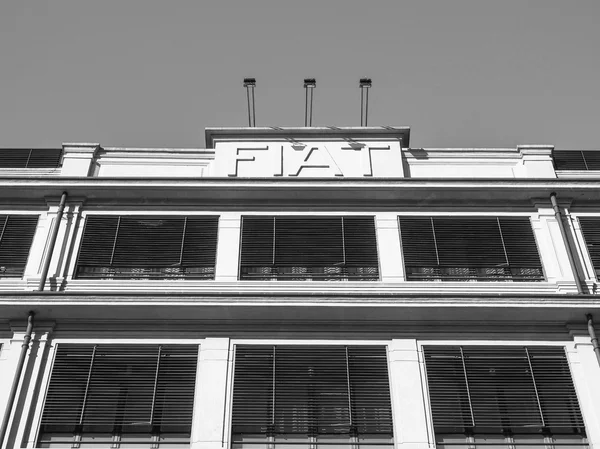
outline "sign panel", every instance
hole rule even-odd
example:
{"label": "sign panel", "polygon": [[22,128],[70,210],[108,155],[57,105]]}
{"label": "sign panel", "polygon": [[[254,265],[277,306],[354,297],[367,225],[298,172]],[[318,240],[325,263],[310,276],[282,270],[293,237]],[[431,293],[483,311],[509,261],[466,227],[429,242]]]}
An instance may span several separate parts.
{"label": "sign panel", "polygon": [[251,178],[258,177],[303,177],[326,178],[362,177],[403,177],[403,172],[400,141],[366,141],[362,142],[330,141],[308,141],[302,142],[294,141],[292,142],[218,142],[215,148],[215,163],[210,176]]}

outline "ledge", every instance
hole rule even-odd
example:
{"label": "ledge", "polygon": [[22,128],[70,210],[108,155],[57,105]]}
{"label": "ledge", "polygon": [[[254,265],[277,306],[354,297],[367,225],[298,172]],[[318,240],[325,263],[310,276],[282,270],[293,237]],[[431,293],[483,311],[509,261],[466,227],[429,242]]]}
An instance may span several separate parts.
{"label": "ledge", "polygon": [[598,204],[600,200],[600,179],[570,180],[544,179],[472,179],[454,178],[438,179],[426,178],[416,179],[394,178],[377,179],[361,178],[339,179],[316,179],[312,178],[284,179],[166,178],[88,178],[58,177],[54,178],[34,177],[0,177],[0,199],[16,203],[60,195],[65,190],[72,196],[79,196],[87,198],[86,204],[138,204],[150,207],[153,202],[161,207],[181,203],[222,208],[231,206],[247,210],[251,206],[265,209],[299,207],[321,207],[333,210],[340,207],[367,208],[379,205],[387,205],[397,210],[402,205],[456,207],[493,206],[494,202],[526,207],[532,210],[531,198],[546,198],[555,190],[560,198],[572,198],[574,205]]}
{"label": "ledge", "polygon": [[120,294],[126,292],[135,292],[151,294],[155,292],[173,292],[202,294],[230,294],[251,295],[255,294],[272,295],[316,295],[323,294],[340,296],[353,295],[368,296],[414,294],[461,294],[466,295],[489,294],[559,294],[576,293],[576,287],[574,283],[555,284],[546,282],[421,282],[411,281],[394,283],[374,282],[330,281],[244,281],[228,282],[184,280],[82,280],[74,279],[65,284],[65,292],[112,292]]}
{"label": "ledge", "polygon": [[233,141],[240,142],[246,140],[287,140],[296,138],[306,140],[329,138],[346,139],[371,139],[390,138],[402,140],[402,147],[408,147],[410,142],[410,128],[389,126],[377,127],[335,127],[217,127],[205,129],[205,140],[207,148],[214,148],[216,141]]}
{"label": "ledge", "polygon": [[[291,293],[286,295],[218,293],[209,294],[169,293],[78,293],[31,292],[25,293],[0,294],[0,314],[4,320],[23,320],[32,309],[39,320],[55,320],[59,329],[61,320],[131,320],[137,322],[158,321],[174,325],[179,321],[215,322],[224,321],[242,326],[259,321],[284,326],[289,322],[306,321],[329,321],[339,327],[352,320],[365,324],[381,322],[416,322],[436,322],[440,324],[463,322],[475,323],[486,322],[500,322],[534,324],[543,321],[562,323],[584,323],[586,313],[600,314],[600,296],[552,294],[542,295],[505,294],[485,295],[389,294],[340,295]],[[336,331],[333,324],[330,331]]]}

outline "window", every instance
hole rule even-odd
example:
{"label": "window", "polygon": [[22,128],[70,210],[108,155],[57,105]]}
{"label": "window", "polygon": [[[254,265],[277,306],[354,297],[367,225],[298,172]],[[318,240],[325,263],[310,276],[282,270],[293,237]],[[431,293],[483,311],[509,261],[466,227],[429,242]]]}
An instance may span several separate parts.
{"label": "window", "polygon": [[556,347],[440,346],[424,346],[424,350],[433,424],[438,448],[474,448],[479,444],[493,444],[497,447],[515,448],[532,445],[561,445],[574,447],[586,444],[584,425],[564,349]]}
{"label": "window", "polygon": [[407,280],[464,281],[544,281],[544,276],[534,236],[529,219],[524,217],[409,217],[403,216],[399,218]]}
{"label": "window", "polygon": [[172,279],[187,278],[214,279],[217,240],[218,216],[102,216],[92,215],[87,217],[77,264],[76,273],[77,278],[107,278]]}
{"label": "window", "polygon": [[600,217],[579,217],[579,220],[585,241],[597,278],[600,278]]}
{"label": "window", "polygon": [[554,165],[556,170],[581,170],[585,171],[590,170],[600,170],[600,151],[587,150],[583,151],[561,150],[554,150],[553,155]]}
{"label": "window", "polygon": [[242,219],[240,280],[344,280],[373,281],[379,279],[376,236],[373,217],[300,217],[246,216]]}
{"label": "window", "polygon": [[0,277],[22,277],[24,273],[31,246],[37,225],[38,221],[38,215],[0,215]]}
{"label": "window", "polygon": [[0,168],[58,168],[60,165],[62,154],[62,149],[0,149]]}
{"label": "window", "polygon": [[190,440],[198,345],[59,344],[57,349],[43,412],[38,440],[39,447],[150,447],[156,448],[189,445]]}
{"label": "window", "polygon": [[264,448],[266,443],[277,445],[293,444],[299,448],[315,447],[319,444],[341,448],[376,447],[393,445],[391,407],[386,350],[385,346],[356,346],[236,345],[232,421],[232,434],[233,448]]}

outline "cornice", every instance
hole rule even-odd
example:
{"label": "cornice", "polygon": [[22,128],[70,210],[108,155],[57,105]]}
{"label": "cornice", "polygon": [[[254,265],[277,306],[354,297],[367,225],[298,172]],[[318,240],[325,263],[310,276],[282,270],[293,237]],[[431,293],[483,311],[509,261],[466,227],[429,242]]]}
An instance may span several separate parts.
{"label": "cornice", "polygon": [[349,208],[356,207],[396,207],[415,205],[431,207],[456,206],[483,207],[507,204],[532,208],[530,198],[545,198],[555,191],[562,200],[571,199],[573,206],[586,206],[600,201],[600,178],[577,180],[511,178],[507,179],[419,178],[389,178],[379,179],[359,178],[337,179],[291,178],[279,179],[266,178],[248,179],[204,178],[86,178],[0,177],[0,201],[8,205],[49,197],[60,196],[64,190],[71,196],[86,198],[87,206],[112,204],[117,206],[193,204],[199,207],[245,207],[247,211],[251,207],[275,208],[292,206],[303,207]]}
{"label": "cornice", "polygon": [[205,133],[206,148],[214,148],[215,143],[219,141],[234,141],[238,142],[260,140],[267,141],[271,140],[275,141],[300,139],[301,140],[321,140],[325,138],[336,139],[366,140],[386,138],[398,139],[402,141],[402,147],[408,147],[410,142],[410,127],[405,127],[385,126],[381,127],[249,127],[224,127],[206,128]]}
{"label": "cornice", "polygon": [[21,320],[32,309],[39,320],[56,321],[58,327],[63,320],[84,322],[89,321],[133,321],[138,322],[161,321],[174,324],[179,321],[216,322],[226,321],[241,326],[259,321],[267,321],[282,326],[289,322],[327,321],[341,326],[345,323],[356,321],[374,325],[378,323],[437,323],[443,325],[461,322],[530,324],[545,322],[568,323],[583,323],[588,312],[600,316],[600,297],[588,295],[505,296],[501,295],[488,296],[478,295],[457,297],[452,295],[441,296],[429,295],[346,296],[322,295],[298,296],[293,294],[273,296],[255,294],[251,296],[221,295],[167,295],[153,294],[149,295],[113,294],[108,295],[88,294],[70,295],[58,294],[38,295],[17,295],[0,297],[0,313],[7,320]]}

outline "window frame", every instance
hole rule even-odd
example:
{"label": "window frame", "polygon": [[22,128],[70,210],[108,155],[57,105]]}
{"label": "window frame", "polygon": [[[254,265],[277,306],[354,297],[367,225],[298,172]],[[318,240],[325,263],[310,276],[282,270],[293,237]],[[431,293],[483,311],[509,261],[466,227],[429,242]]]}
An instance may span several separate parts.
{"label": "window frame", "polygon": [[[181,210],[133,210],[129,209],[125,210],[101,210],[89,209],[81,212],[74,232],[72,256],[67,267],[68,281],[77,283],[80,282],[99,282],[116,281],[120,283],[153,282],[157,282],[162,283],[171,281],[176,282],[184,282],[188,283],[197,282],[205,283],[215,281],[217,275],[216,270],[217,268],[220,232],[221,226],[222,210],[204,210],[201,212]],[[92,278],[81,278],[77,276],[77,270],[80,252],[87,218],[91,216],[102,216],[129,217],[142,216],[171,217],[175,218],[182,217],[196,217],[217,216],[217,228],[214,273],[213,279],[185,278],[179,278],[171,279],[163,277],[159,278],[138,279],[132,278],[116,278],[112,279]]]}
{"label": "window frame", "polygon": [[[79,338],[68,338],[56,338],[48,341],[47,360],[43,372],[40,372],[41,379],[38,397],[30,411],[32,418],[31,422],[32,424],[28,440],[32,447],[38,448],[41,435],[42,416],[44,411],[57,351],[58,345],[63,344],[90,345],[126,345],[130,346],[141,345],[192,345],[197,347],[198,353],[196,367],[196,373],[194,383],[194,403],[192,413],[191,437],[194,433],[194,428],[198,411],[196,408],[196,400],[199,394],[201,363],[201,351],[204,338],[91,338],[87,339]],[[182,448],[189,447],[184,444]],[[100,443],[97,447],[103,447]]]}
{"label": "window frame", "polygon": [[41,227],[41,221],[46,218],[48,210],[41,211],[29,210],[0,210],[0,215],[15,216],[21,215],[28,216],[37,216],[37,222],[32,237],[23,271],[23,275],[19,277],[13,276],[0,276],[0,283],[5,282],[23,281],[28,275],[28,266],[31,262],[36,248],[35,246],[38,233]]}
{"label": "window frame", "polygon": [[581,223],[580,218],[593,218],[600,221],[600,209],[596,212],[577,212],[567,215],[572,233],[571,236],[576,247],[576,251],[585,274],[586,280],[595,283],[600,282],[600,275],[596,271],[600,272],[600,266],[596,269],[589,251]]}
{"label": "window frame", "polygon": [[410,280],[407,279],[407,275],[405,253],[402,241],[402,228],[400,222],[401,217],[407,218],[411,217],[416,218],[436,218],[436,217],[464,219],[472,217],[473,218],[528,218],[531,228],[537,253],[539,258],[543,279],[532,281],[519,281],[518,284],[524,284],[530,282],[537,284],[548,282],[544,261],[538,240],[539,239],[532,221],[534,215],[530,212],[515,212],[493,211],[473,212],[429,211],[417,211],[407,211],[396,214],[398,229],[401,258],[400,262],[406,283],[433,282],[441,282],[445,284],[455,283],[464,284],[470,281],[477,283],[483,283],[487,282],[495,284],[499,284],[504,281],[499,279],[498,281],[477,280],[477,278],[466,280]]}
{"label": "window frame", "polygon": [[393,449],[400,439],[400,435],[395,410],[396,405],[394,399],[395,395],[394,390],[394,383],[392,375],[390,360],[390,350],[391,340],[354,340],[344,339],[334,340],[328,339],[312,340],[290,339],[268,339],[232,338],[229,342],[229,353],[232,355],[229,361],[228,370],[228,379],[225,401],[225,421],[223,427],[223,441],[228,449],[232,449],[234,444],[232,431],[233,419],[233,401],[236,345],[272,346],[276,345],[297,346],[384,346],[386,354],[387,372],[389,386],[393,434],[390,449]]}
{"label": "window frame", "polygon": [[[573,383],[576,397],[579,404],[586,432],[589,427],[584,404],[581,400],[582,392],[580,392],[580,381],[575,370],[574,362],[572,354],[577,352],[577,346],[576,342],[572,340],[558,341],[522,340],[523,341],[501,339],[497,340],[475,340],[459,339],[453,340],[417,339],[417,346],[419,362],[423,367],[420,373],[426,414],[427,432],[429,440],[429,444],[434,447],[436,446],[436,436],[432,412],[430,392],[424,353],[424,346],[445,346],[449,347],[462,346],[503,346],[510,347],[514,346],[519,347],[549,347],[562,348],[565,352],[566,361],[569,368],[571,379]],[[580,446],[583,449],[587,446]],[[507,443],[506,448],[510,446]],[[587,438],[589,441],[589,433]]]}
{"label": "window frame", "polygon": [[[243,221],[244,217],[261,218],[294,218],[294,217],[311,219],[342,218],[358,217],[363,218],[372,218],[373,222],[375,245],[375,249],[377,260],[377,279],[345,279],[342,275],[337,279],[318,279],[306,278],[296,282],[328,282],[334,281],[339,282],[350,282],[373,283],[382,281],[382,274],[381,259],[378,230],[377,221],[378,212],[330,211],[317,211],[313,212],[299,211],[274,212],[272,211],[244,211],[240,216],[240,224],[237,267],[237,280],[241,282],[272,282],[285,281],[285,279],[278,279],[276,275],[269,279],[242,279],[242,254],[243,232]],[[286,282],[295,282],[294,280]]]}

